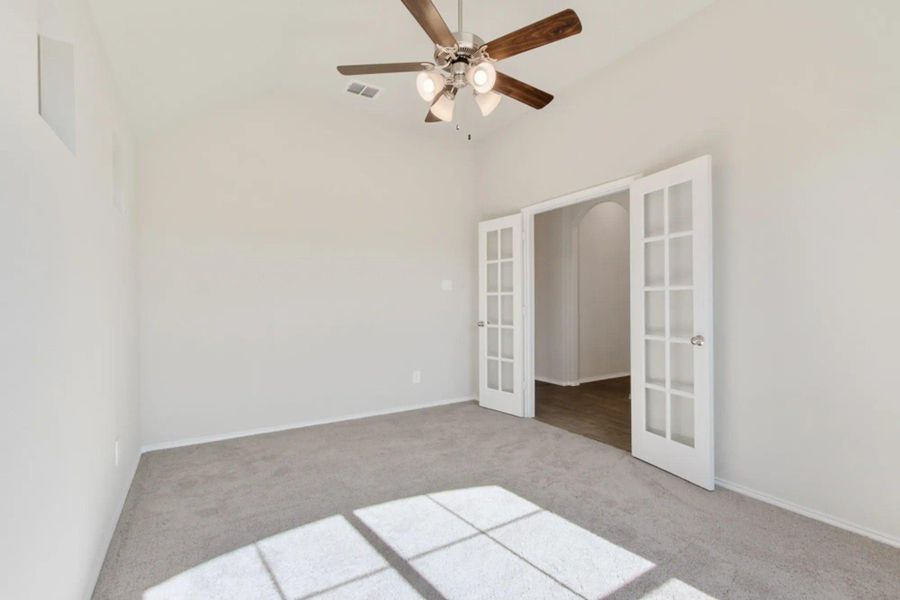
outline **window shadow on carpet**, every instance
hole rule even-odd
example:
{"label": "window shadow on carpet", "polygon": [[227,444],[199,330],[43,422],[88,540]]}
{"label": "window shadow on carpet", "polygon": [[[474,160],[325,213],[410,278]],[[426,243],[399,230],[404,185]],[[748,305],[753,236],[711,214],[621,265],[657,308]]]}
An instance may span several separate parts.
{"label": "window shadow on carpet", "polygon": [[[597,599],[607,597],[655,569],[655,564],[562,518],[499,486],[485,486],[447,491],[401,499],[356,510],[353,515],[447,600],[486,598]],[[172,600],[197,598],[283,600],[357,598],[417,599],[423,597],[343,515],[336,515],[277,534],[198,565],[144,591],[143,600]],[[673,577],[642,597],[648,600],[711,599],[708,595]]]}

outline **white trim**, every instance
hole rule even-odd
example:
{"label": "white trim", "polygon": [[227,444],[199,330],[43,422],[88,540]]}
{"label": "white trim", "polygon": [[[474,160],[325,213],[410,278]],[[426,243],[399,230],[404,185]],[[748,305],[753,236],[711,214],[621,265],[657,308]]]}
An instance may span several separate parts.
{"label": "white trim", "polygon": [[578,381],[579,384],[589,383],[599,381],[618,378],[630,376],[630,371],[624,371],[622,372],[616,372],[608,374],[581,378]]}
{"label": "white trim", "polygon": [[535,324],[534,301],[535,296],[534,283],[534,225],[535,215],[568,206],[629,190],[632,182],[640,178],[641,174],[636,174],[564,195],[523,208],[521,212],[524,218],[523,239],[524,248],[523,267],[525,299],[523,331],[524,361],[523,367],[524,417],[535,417],[535,357],[534,338]]}
{"label": "white trim", "polygon": [[566,381],[543,377],[535,376],[534,380],[540,382],[563,387],[573,387],[579,385],[579,381]]}
{"label": "white trim", "polygon": [[630,376],[630,371],[624,371],[620,372],[582,378],[572,381],[566,381],[550,378],[538,376],[535,376],[535,381],[566,387],[572,387],[587,383],[618,378],[623,377]]}
{"label": "white trim", "polygon": [[724,479],[716,478],[716,484],[721,487],[777,507],[836,527],[853,533],[861,535],[896,548],[900,548],[900,538],[870,529],[814,509],[808,508]]}
{"label": "white trim", "polygon": [[259,428],[248,430],[194,437],[185,439],[144,445],[141,449],[141,454],[154,451],[201,444],[276,432],[347,421],[399,413],[476,400],[475,394],[469,396],[422,403],[409,406],[353,414],[339,417],[314,420],[276,426]]}
{"label": "white trim", "polygon": [[641,174],[635,175],[604,183],[560,196],[555,198],[531,205],[521,209],[521,213],[534,215],[571,205],[628,190],[632,182],[641,177]]}

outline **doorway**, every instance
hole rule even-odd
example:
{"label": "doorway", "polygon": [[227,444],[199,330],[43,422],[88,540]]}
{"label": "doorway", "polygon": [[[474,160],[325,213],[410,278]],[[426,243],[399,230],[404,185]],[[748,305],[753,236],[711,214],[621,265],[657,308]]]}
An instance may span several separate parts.
{"label": "doorway", "polygon": [[[629,177],[565,195],[522,209],[521,213],[479,223],[478,293],[479,303],[478,339],[479,405],[522,417],[535,417],[536,382],[535,359],[535,219],[540,214],[628,191],[630,307],[630,326],[631,455],[711,491],[715,486],[714,452],[712,242],[712,160],[708,155],[648,175]],[[572,359],[573,345],[569,342],[559,356],[568,356],[569,381],[582,379]],[[563,287],[571,295],[573,286]]]}
{"label": "doorway", "polygon": [[541,213],[534,217],[535,399],[535,419],[631,452],[630,370],[629,223],[629,193],[620,191]]}

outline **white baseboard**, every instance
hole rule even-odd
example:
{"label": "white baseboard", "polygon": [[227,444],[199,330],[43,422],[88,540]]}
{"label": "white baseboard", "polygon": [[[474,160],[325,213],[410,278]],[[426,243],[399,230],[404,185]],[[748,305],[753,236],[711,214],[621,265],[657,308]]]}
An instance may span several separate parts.
{"label": "white baseboard", "polygon": [[545,377],[535,376],[535,380],[539,382],[546,383],[558,386],[569,387],[576,386],[580,384],[576,381],[564,381]]}
{"label": "white baseboard", "polygon": [[900,538],[864,527],[819,511],[802,506],[727,480],[716,478],[716,485],[778,507],[825,523],[869,538],[900,549]]}
{"label": "white baseboard", "polygon": [[586,383],[629,376],[631,372],[625,371],[583,378],[572,381],[564,381],[551,378],[536,376],[534,380],[541,382],[564,387],[571,387],[580,385]]}
{"label": "white baseboard", "polygon": [[578,382],[580,384],[623,377],[630,376],[630,371],[622,371],[624,372],[619,372],[596,376],[593,376],[579,379]]}
{"label": "white baseboard", "polygon": [[409,406],[354,414],[333,418],[320,419],[269,427],[189,438],[178,440],[149,444],[142,446],[141,453],[219,441],[313,426],[353,420],[398,413],[476,400],[476,394],[469,396],[416,404]]}

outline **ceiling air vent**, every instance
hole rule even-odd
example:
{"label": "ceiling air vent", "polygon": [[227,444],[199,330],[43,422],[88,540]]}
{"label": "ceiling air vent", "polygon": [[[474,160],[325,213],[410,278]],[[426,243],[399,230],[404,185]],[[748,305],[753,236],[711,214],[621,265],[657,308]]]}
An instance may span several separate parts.
{"label": "ceiling air vent", "polygon": [[349,84],[346,90],[349,93],[371,99],[375,98],[382,90],[374,86],[368,85],[354,81]]}

